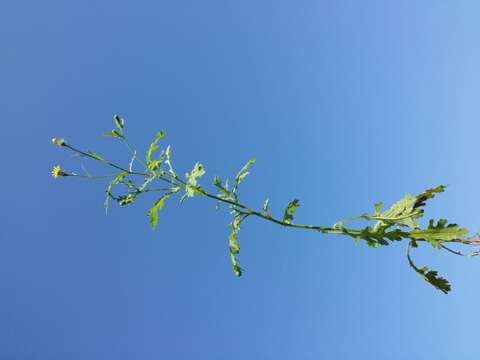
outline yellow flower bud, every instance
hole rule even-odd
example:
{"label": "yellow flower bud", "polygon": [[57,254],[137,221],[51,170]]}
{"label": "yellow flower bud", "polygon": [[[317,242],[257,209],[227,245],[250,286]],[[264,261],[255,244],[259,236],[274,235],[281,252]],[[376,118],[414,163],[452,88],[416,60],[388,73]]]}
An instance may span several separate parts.
{"label": "yellow flower bud", "polygon": [[52,138],[52,143],[56,145],[60,146],[60,147],[65,145],[65,140],[61,138]]}

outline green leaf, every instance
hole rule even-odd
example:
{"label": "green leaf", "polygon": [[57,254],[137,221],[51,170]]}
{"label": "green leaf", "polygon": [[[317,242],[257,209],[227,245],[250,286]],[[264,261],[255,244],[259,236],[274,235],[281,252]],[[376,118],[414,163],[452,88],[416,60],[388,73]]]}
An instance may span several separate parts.
{"label": "green leaf", "polygon": [[193,197],[195,193],[202,194],[197,188],[198,186],[198,181],[197,179],[205,174],[205,172],[204,168],[202,164],[197,162],[190,173],[186,173],[187,185],[185,189],[187,198],[188,197]]}
{"label": "green leaf", "polygon": [[419,273],[422,277],[426,281],[439,290],[446,294],[450,291],[451,291],[451,286],[446,278],[440,277],[438,276],[438,272],[433,270],[429,270],[428,267],[424,266],[422,268],[418,269],[417,273]]}
{"label": "green leaf", "polygon": [[237,277],[241,277],[243,273],[243,269],[241,268],[237,258],[235,255],[231,254],[230,255],[231,262],[232,264],[232,268],[234,272]]}
{"label": "green leaf", "polygon": [[376,227],[386,224],[391,224],[399,226],[405,226],[414,230],[420,228],[416,221],[416,219],[422,218],[424,210],[422,208],[425,204],[427,200],[434,197],[436,193],[444,192],[445,188],[444,184],[434,188],[428,189],[415,197],[409,194],[405,195],[402,199],[397,202],[388,210],[380,214],[380,210],[383,204],[379,203],[375,204],[375,211],[373,216],[369,216],[370,219],[375,219],[379,220],[376,225]]}
{"label": "green leaf", "polygon": [[238,219],[233,220],[232,225],[231,223],[232,233],[230,234],[229,241],[229,245],[231,253],[235,254],[235,255],[239,253],[240,248],[238,242],[236,238],[236,234],[238,233],[240,229],[239,225],[241,221],[237,218]]}
{"label": "green leaf", "polygon": [[413,206],[416,200],[416,198],[409,194],[408,194],[398,201],[389,209],[382,213],[378,214],[381,208],[382,203],[377,203],[375,206],[375,213],[372,219],[376,219],[380,221],[376,225],[376,227],[380,226],[384,224],[393,224],[399,226],[407,226],[413,229],[418,228],[418,224],[414,220],[422,216],[422,212],[418,210],[414,210]]}
{"label": "green leaf", "polygon": [[151,158],[155,151],[157,151],[159,147],[158,146],[159,141],[167,134],[163,130],[158,132],[155,138],[150,145],[149,149],[146,156],[146,160],[148,165],[152,162]]}
{"label": "green leaf", "polygon": [[425,206],[427,200],[433,198],[434,198],[435,194],[440,193],[445,191],[446,187],[445,185],[440,185],[436,187],[428,189],[424,192],[416,196],[415,202],[412,209],[416,209]]}
{"label": "green leaf", "polygon": [[237,239],[237,235],[240,229],[240,224],[246,217],[236,217],[229,225],[232,230],[229,236],[229,246],[230,258],[233,270],[236,276],[240,277],[242,274],[242,269],[238,261],[237,256],[240,251],[240,247]]}
{"label": "green leaf", "polygon": [[177,178],[177,176],[173,169],[173,167],[171,163],[171,151],[170,146],[171,145],[167,146],[165,153],[165,158],[166,156],[165,162],[168,166],[169,167],[169,171],[170,175],[171,175],[175,178]]}
{"label": "green leaf", "polygon": [[290,202],[287,206],[284,213],[283,222],[287,223],[291,223],[292,219],[293,221],[293,216],[295,212],[296,208],[297,208],[301,205],[299,205],[299,200],[295,198],[295,199]]}
{"label": "green leaf", "polygon": [[264,213],[267,213],[268,215],[269,209],[269,199],[266,199],[263,205],[263,209]]}
{"label": "green leaf", "polygon": [[362,240],[366,241],[368,246],[377,247],[381,245],[385,246],[389,244],[388,240],[393,241],[399,241],[408,235],[400,229],[395,229],[388,231],[392,225],[388,224],[382,224],[381,226],[377,226],[372,229],[370,226],[367,226],[358,233],[351,233],[345,230],[344,231],[345,234],[350,236],[357,240]]}
{"label": "green leaf", "polygon": [[123,206],[131,204],[135,199],[136,195],[137,194],[131,193],[130,192],[127,196],[123,195],[118,197],[118,202],[120,206]]}
{"label": "green leaf", "polygon": [[447,224],[448,221],[445,219],[440,219],[435,225],[433,219],[431,219],[427,229],[422,229],[414,230],[409,233],[409,238],[416,240],[424,240],[430,243],[433,247],[437,248],[441,248],[441,242],[445,241],[449,241],[461,238],[468,234],[468,230],[464,228],[460,228],[457,224]]}
{"label": "green leaf", "polygon": [[236,194],[238,187],[238,186],[245,178],[245,177],[249,175],[249,172],[247,171],[250,166],[256,162],[255,158],[251,159],[241,168],[241,169],[237,174],[235,178],[234,184],[232,189],[232,193]]}
{"label": "green leaf", "polygon": [[410,255],[410,248],[412,244],[410,243],[407,248],[407,257],[409,264],[413,270],[423,278],[427,282],[445,294],[448,294],[449,291],[451,291],[451,287],[447,279],[442,277],[438,277],[438,272],[433,270],[429,270],[427,266],[423,266],[419,269],[413,262]]}
{"label": "green leaf", "polygon": [[248,168],[255,163],[256,159],[254,157],[247,162],[237,174],[236,178],[238,178],[246,172],[247,172]]}
{"label": "green leaf", "polygon": [[148,163],[148,169],[152,171],[156,170],[156,169],[160,168],[160,167],[162,163],[162,155],[161,153],[160,160],[153,160]]}
{"label": "green leaf", "polygon": [[110,182],[106,190],[105,208],[107,212],[108,211],[109,201],[109,199],[111,195],[111,190],[113,186],[114,185],[119,183],[124,180],[124,179],[127,175],[127,173],[126,172],[122,172],[118,174],[110,181]]}
{"label": "green leaf", "polygon": [[155,202],[152,208],[148,211],[147,215],[150,219],[150,225],[152,229],[156,229],[158,222],[158,211],[162,209],[164,209],[163,208],[165,204],[165,200],[167,199],[177,191],[173,191],[164,194]]}

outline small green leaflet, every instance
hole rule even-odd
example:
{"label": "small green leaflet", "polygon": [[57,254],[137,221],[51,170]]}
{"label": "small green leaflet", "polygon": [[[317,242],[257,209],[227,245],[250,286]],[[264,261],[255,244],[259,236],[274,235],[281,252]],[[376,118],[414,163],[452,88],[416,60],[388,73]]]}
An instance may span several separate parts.
{"label": "small green leaflet", "polygon": [[169,167],[169,171],[170,175],[172,175],[175,179],[177,176],[175,172],[174,173],[173,167],[171,163],[171,151],[170,146],[171,145],[167,146],[165,153],[165,158],[166,156],[165,162],[168,166]]}
{"label": "small green leaflet", "polygon": [[269,199],[266,199],[263,205],[263,210],[265,214],[268,214],[269,212]]}
{"label": "small green leaflet", "polygon": [[293,216],[295,212],[296,208],[297,208],[301,205],[299,205],[299,200],[295,198],[295,199],[290,202],[287,206],[284,213],[283,222],[287,223],[291,223],[292,219],[293,221]]}
{"label": "small green leaflet", "polygon": [[169,192],[164,194],[157,200],[152,208],[148,211],[147,215],[150,219],[150,225],[153,230],[157,227],[158,219],[158,211],[162,209],[163,209],[165,200],[169,198],[172,195],[179,189],[175,188],[174,191]]}
{"label": "small green leaflet", "polygon": [[436,226],[433,219],[431,219],[427,229],[422,229],[414,230],[409,233],[409,236],[411,239],[418,240],[422,239],[430,243],[433,247],[437,248],[441,248],[441,242],[446,241],[450,241],[456,239],[462,238],[468,234],[468,230],[464,228],[460,228],[457,224],[447,224],[448,221],[446,219],[442,219],[438,220]]}
{"label": "small green leaflet", "polygon": [[413,206],[413,209],[419,208],[425,206],[427,200],[433,198],[435,198],[434,197],[436,193],[440,193],[445,191],[446,187],[445,185],[440,185],[436,187],[428,189],[424,192],[418,195],[417,196],[415,202]]}
{"label": "small green leaflet", "polygon": [[193,197],[195,193],[197,193],[201,194],[197,189],[198,183],[197,179],[205,174],[205,171],[203,165],[197,162],[190,173],[186,173],[187,185],[185,189],[187,198],[188,197]]}
{"label": "small green leaflet", "polygon": [[413,246],[411,241],[407,248],[407,257],[409,264],[413,270],[423,278],[427,282],[439,290],[446,294],[452,289],[447,279],[438,276],[438,272],[433,270],[429,270],[427,266],[423,266],[419,269],[413,262],[410,255],[410,247]]}
{"label": "small green leaflet", "polygon": [[246,170],[248,170],[250,166],[254,164],[256,160],[253,158],[248,161],[237,174],[235,179],[234,184],[232,189],[232,193],[236,194],[238,186],[245,178],[245,177],[249,175],[249,172]]}
{"label": "small green leaflet", "polygon": [[159,147],[158,148],[158,143],[166,134],[164,130],[158,132],[155,138],[150,145],[149,149],[146,156],[146,160],[148,165],[152,162],[151,158],[155,151],[157,151]]}
{"label": "small green leaflet", "polygon": [[117,174],[110,182],[106,190],[106,194],[105,205],[106,213],[108,210],[109,202],[109,198],[111,194],[111,190],[114,184],[118,184],[119,182],[123,181],[127,174],[126,172],[122,172],[118,174]]}

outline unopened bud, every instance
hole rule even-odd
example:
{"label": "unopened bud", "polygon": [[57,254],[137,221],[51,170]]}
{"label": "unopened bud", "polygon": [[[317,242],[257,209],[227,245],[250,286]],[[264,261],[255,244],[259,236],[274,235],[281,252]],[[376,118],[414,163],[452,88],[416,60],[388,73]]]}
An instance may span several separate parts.
{"label": "unopened bud", "polygon": [[61,138],[52,138],[52,143],[58,146],[60,146],[60,147],[65,145],[65,140]]}

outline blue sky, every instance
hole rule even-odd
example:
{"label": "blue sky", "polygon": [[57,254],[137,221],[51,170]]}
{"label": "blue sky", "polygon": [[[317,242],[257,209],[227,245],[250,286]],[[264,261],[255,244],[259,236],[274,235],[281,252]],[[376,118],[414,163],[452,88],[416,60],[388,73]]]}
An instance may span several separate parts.
{"label": "blue sky", "polygon": [[130,208],[112,207],[107,217],[103,205],[105,182],[92,182],[74,178],[54,180],[48,175],[54,164],[76,171],[83,165],[95,171],[93,164],[50,145],[52,135],[119,161],[128,162],[126,150],[100,134],[111,129],[113,113],[124,116],[130,140],[143,152],[157,131],[166,128],[177,170],[184,174],[199,160],[208,171],[202,182],[207,186],[214,175],[231,176],[252,156],[258,159],[241,190],[244,201],[259,209],[265,197],[271,198],[271,210],[279,215],[294,196],[302,201],[295,218],[302,222],[329,225],[344,217],[368,212],[379,199],[390,204],[408,192],[415,194],[440,183],[449,184],[448,191],[429,203],[426,216],[444,217],[479,232],[478,146],[480,90],[479,3],[474,1],[222,1],[80,1],[5,1],[0,6],[1,55],[0,78],[1,149],[3,153],[0,261],[0,357],[7,359],[327,359],[453,359],[477,359],[480,260],[460,258],[424,246],[415,253],[416,261],[438,270],[452,281],[453,291],[448,297],[433,289],[408,268],[404,243],[376,249],[341,238],[285,229],[257,220],[248,220],[239,236],[244,277],[238,279],[231,273],[227,247],[229,213],[215,212],[213,203],[197,197],[180,205],[175,199],[167,204],[155,232],[149,228],[146,213],[155,197],[142,199]]}

